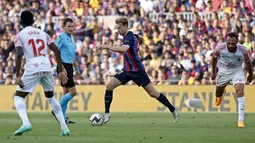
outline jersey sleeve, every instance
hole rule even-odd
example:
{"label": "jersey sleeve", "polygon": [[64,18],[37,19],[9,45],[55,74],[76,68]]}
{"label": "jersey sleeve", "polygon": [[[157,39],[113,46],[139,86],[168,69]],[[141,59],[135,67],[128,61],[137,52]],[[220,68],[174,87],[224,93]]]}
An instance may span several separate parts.
{"label": "jersey sleeve", "polygon": [[251,58],[248,51],[245,46],[240,45],[239,49],[242,54],[243,54],[244,58],[244,62],[246,63],[251,62]]}
{"label": "jersey sleeve", "polygon": [[50,45],[51,43],[55,43],[54,42],[48,34],[47,35],[47,45]]}
{"label": "jersey sleeve", "polygon": [[138,40],[139,36],[138,34],[134,34],[134,35]]}
{"label": "jersey sleeve", "polygon": [[214,50],[213,51],[213,57],[217,58],[220,54],[220,53],[224,47],[224,44],[218,44]]}
{"label": "jersey sleeve", "polygon": [[56,40],[55,43],[59,49],[62,47],[62,42],[61,41],[62,39],[60,35]]}
{"label": "jersey sleeve", "polygon": [[124,36],[123,41],[123,45],[129,45],[130,48],[132,45],[133,38],[132,34],[127,34],[129,35]]}
{"label": "jersey sleeve", "polygon": [[20,34],[17,34],[15,37],[14,43],[15,47],[23,47],[22,40],[21,42]]}

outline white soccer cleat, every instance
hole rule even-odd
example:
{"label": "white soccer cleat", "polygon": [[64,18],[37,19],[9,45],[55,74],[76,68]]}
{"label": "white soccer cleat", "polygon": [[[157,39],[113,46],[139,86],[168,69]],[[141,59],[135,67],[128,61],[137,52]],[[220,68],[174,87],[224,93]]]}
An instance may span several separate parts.
{"label": "white soccer cleat", "polygon": [[173,122],[176,124],[179,120],[179,117],[178,108],[175,107],[175,109],[172,113],[173,115],[173,120],[174,118]]}
{"label": "white soccer cleat", "polygon": [[105,113],[104,118],[104,123],[108,122],[109,120],[110,122],[111,115],[110,117],[110,113]]}

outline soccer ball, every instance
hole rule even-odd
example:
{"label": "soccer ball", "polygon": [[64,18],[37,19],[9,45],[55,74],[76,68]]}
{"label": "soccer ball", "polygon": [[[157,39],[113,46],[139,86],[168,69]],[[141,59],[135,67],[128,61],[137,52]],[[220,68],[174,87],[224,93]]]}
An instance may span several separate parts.
{"label": "soccer ball", "polygon": [[104,121],[104,118],[100,115],[102,114],[97,113],[93,113],[95,114],[91,115],[90,120],[91,125],[94,126],[99,126],[103,125]]}
{"label": "soccer ball", "polygon": [[201,108],[203,107],[203,102],[199,99],[194,98],[190,99],[187,99],[186,102],[186,106],[190,108],[196,108],[194,109]]}

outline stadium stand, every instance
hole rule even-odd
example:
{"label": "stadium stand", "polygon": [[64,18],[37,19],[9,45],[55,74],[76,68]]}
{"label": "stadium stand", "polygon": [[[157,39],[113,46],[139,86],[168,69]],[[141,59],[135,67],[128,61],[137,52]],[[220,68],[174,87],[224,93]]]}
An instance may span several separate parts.
{"label": "stadium stand", "polygon": [[[114,19],[119,16],[127,16],[129,19],[130,30],[144,37],[144,45],[140,45],[140,52],[141,58],[152,81],[156,84],[173,84],[186,85],[215,84],[210,79],[210,59],[212,55],[212,51],[219,42],[223,42],[228,32],[233,31],[237,32],[239,36],[239,42],[245,45],[249,51],[254,65],[255,51],[255,22],[253,18],[255,14],[255,0],[150,0],[46,0],[1,0],[0,6],[0,84],[10,85],[15,83],[15,53],[12,47],[15,34],[19,32],[22,28],[19,22],[19,12],[30,9],[35,15],[35,26],[45,31],[55,40],[61,30],[61,24],[64,17],[70,17],[75,19],[75,39],[77,48],[76,59],[80,66],[82,75],[80,79],[76,78],[76,84],[81,85],[87,84],[94,85],[103,84],[108,81],[109,77],[122,69],[122,58],[121,54],[104,51],[97,51],[96,46],[102,43],[112,45],[118,45],[122,43],[121,38],[114,29]],[[51,53],[52,70],[55,75],[56,71],[56,63]],[[59,80],[55,76],[55,84],[59,86]]]}

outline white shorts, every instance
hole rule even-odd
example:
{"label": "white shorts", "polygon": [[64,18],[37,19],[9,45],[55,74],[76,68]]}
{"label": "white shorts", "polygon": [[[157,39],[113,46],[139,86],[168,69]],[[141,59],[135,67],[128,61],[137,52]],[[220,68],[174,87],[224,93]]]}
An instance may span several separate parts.
{"label": "white shorts", "polygon": [[49,91],[53,91],[54,89],[54,82],[53,77],[51,72],[45,72],[31,73],[25,72],[22,77],[21,79],[22,79],[24,86],[25,87],[21,88],[20,89],[19,84],[16,89],[17,91],[26,92],[32,93],[37,85],[40,83],[41,83],[45,92]]}
{"label": "white shorts", "polygon": [[227,86],[225,85],[229,84],[229,83],[231,80],[234,87],[237,83],[241,83],[245,84],[246,82],[245,78],[244,73],[243,71],[239,71],[234,74],[230,75],[217,75],[216,82],[216,86],[218,87]]}

